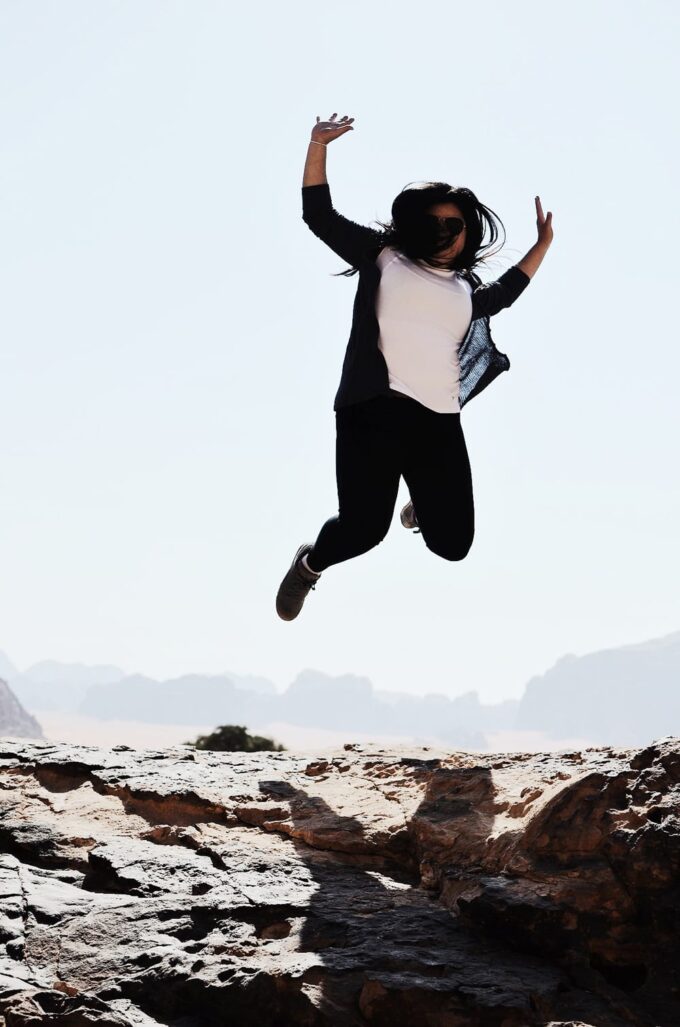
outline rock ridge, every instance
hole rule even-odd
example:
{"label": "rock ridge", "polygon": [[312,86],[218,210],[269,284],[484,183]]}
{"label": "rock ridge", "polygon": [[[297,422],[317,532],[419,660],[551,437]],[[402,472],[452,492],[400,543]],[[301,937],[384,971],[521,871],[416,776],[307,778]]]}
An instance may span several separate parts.
{"label": "rock ridge", "polygon": [[589,749],[582,752],[486,754],[355,745],[314,758],[292,752],[243,754],[204,752],[183,745],[164,750],[92,747],[0,738],[0,1016],[8,1027],[41,1023],[117,1025],[359,1027],[366,1024],[441,1027],[545,1027],[549,1024],[583,1024],[592,1027],[676,1027],[680,1021],[678,909],[680,902],[680,740],[666,738],[642,750]]}
{"label": "rock ridge", "polygon": [[0,678],[0,738],[5,735],[39,739],[43,737],[42,729],[35,717],[28,713],[6,681]]}

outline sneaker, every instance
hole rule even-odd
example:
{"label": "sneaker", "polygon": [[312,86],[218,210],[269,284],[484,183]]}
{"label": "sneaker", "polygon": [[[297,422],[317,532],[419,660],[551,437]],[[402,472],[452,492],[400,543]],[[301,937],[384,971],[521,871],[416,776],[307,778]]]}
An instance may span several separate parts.
{"label": "sneaker", "polygon": [[412,501],[409,501],[402,509],[400,513],[400,519],[403,526],[408,529],[414,529],[418,534],[420,531]]}
{"label": "sneaker", "polygon": [[282,620],[291,621],[298,616],[309,590],[314,588],[321,574],[308,571],[301,561],[302,557],[311,552],[313,545],[304,543],[297,551],[292,563],[279,588],[276,599],[276,609],[279,616]]}

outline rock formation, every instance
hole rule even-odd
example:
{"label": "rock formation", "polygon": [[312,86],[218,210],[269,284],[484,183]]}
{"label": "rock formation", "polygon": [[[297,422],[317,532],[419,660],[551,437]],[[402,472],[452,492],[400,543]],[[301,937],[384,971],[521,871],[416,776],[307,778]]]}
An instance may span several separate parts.
{"label": "rock formation", "polygon": [[680,743],[667,739],[639,752],[596,749],[580,753],[496,756],[352,746],[314,760],[290,753],[234,754],[199,752],[184,745],[165,751],[110,749],[0,739],[0,1013],[8,1027],[46,1024],[151,1027],[155,1024],[251,1027],[533,1027],[582,1023],[594,1027],[676,1027],[680,1022],[679,966]]}
{"label": "rock formation", "polygon": [[43,734],[40,725],[36,719],[26,711],[9,686],[4,680],[0,679],[0,737],[42,738]]}
{"label": "rock formation", "polygon": [[[537,730],[555,738],[587,738],[592,745],[603,745],[615,740],[619,745],[634,746],[644,745],[667,730],[667,725],[680,723],[680,631],[664,637],[584,654],[564,656],[543,674],[529,680],[518,708],[515,725],[518,730]],[[612,691],[616,693],[616,702],[612,702]]]}

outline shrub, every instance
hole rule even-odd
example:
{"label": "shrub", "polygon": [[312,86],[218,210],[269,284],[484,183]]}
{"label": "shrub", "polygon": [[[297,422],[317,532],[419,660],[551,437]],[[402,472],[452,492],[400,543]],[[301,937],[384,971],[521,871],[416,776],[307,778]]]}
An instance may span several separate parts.
{"label": "shrub", "polygon": [[244,752],[269,751],[284,751],[285,747],[269,738],[249,734],[245,726],[231,725],[223,725],[218,727],[208,735],[200,735],[193,741],[188,741],[183,744],[191,745],[198,749],[213,751]]}

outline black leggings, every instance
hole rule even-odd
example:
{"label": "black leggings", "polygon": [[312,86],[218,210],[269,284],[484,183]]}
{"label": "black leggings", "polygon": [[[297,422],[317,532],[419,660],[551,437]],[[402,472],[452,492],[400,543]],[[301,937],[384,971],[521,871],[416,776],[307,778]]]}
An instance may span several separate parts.
{"label": "black leggings", "polygon": [[309,566],[317,572],[368,551],[385,539],[391,522],[402,474],[408,487],[424,542],[431,551],[446,560],[461,560],[467,555],[474,537],[474,510],[471,471],[459,413],[437,413],[410,398],[393,393],[339,409],[336,413],[336,468],[339,514],[325,522],[308,557]]}

